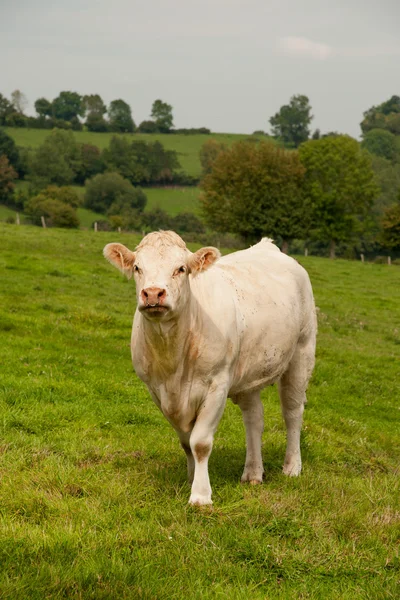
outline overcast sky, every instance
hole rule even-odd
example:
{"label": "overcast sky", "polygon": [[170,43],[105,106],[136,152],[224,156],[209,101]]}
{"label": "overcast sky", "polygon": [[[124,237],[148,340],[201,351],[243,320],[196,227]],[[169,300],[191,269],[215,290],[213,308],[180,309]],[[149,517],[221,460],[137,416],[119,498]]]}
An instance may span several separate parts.
{"label": "overcast sky", "polygon": [[257,129],[269,130],[269,118],[296,93],[309,96],[314,116],[312,127],[327,131],[335,130],[358,137],[363,111],[400,92],[400,0],[131,0],[0,0],[0,92],[9,97],[14,88],[23,91],[29,100],[29,112],[33,114],[33,102],[42,95],[51,100],[62,90],[78,91],[82,94],[99,93],[106,103],[120,97],[130,104],[136,124],[149,117],[152,103],[157,97],[172,104],[175,127],[207,126],[216,132],[250,133]]}

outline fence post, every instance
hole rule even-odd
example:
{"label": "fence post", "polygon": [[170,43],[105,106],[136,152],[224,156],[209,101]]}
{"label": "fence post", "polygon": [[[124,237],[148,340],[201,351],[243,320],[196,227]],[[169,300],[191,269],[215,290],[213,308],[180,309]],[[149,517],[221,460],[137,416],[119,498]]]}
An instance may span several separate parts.
{"label": "fence post", "polygon": [[44,228],[46,228],[46,224],[45,217],[43,216],[41,216],[41,221],[43,229]]}
{"label": "fence post", "polygon": [[20,217],[18,211],[16,214],[16,224],[19,225],[20,225]]}
{"label": "fence post", "polygon": [[308,248],[305,248],[304,252],[304,256],[307,257],[308,255]]}
{"label": "fence post", "polygon": [[121,227],[118,227],[118,233],[121,233]]}
{"label": "fence post", "polygon": [[97,222],[94,222],[94,231],[97,232],[98,230],[98,226]]}
{"label": "fence post", "polygon": [[361,262],[364,263],[364,255],[362,252],[360,256],[361,258]]}
{"label": "fence post", "polygon": [[388,265],[391,265],[391,258],[392,257],[388,256],[388,260],[387,261]]}

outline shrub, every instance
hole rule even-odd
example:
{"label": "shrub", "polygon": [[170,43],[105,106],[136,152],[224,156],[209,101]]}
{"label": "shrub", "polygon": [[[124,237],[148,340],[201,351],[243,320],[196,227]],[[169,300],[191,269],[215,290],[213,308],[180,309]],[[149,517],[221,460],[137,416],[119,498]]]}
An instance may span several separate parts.
{"label": "shrub", "polygon": [[141,122],[138,128],[138,132],[143,133],[150,133],[150,134],[159,132],[157,126],[155,122],[151,120],[146,120]]}
{"label": "shrub", "polygon": [[40,194],[29,199],[25,205],[25,213],[33,220],[34,224],[41,225],[41,217],[44,216],[46,220],[46,225],[52,227],[75,228],[79,227],[79,220],[77,216],[76,211],[73,207],[58,200],[49,198],[44,195]]}
{"label": "shrub", "polygon": [[13,205],[14,181],[17,177],[17,173],[16,172],[10,163],[6,155],[0,155],[0,202],[9,205]]}
{"label": "shrub", "polygon": [[148,199],[140,188],[136,188],[126,179],[117,173],[105,173],[97,175],[85,183],[85,196],[84,203],[86,207],[97,212],[106,213],[114,203],[114,210],[121,210],[122,206],[138,210],[139,212],[143,210]]}

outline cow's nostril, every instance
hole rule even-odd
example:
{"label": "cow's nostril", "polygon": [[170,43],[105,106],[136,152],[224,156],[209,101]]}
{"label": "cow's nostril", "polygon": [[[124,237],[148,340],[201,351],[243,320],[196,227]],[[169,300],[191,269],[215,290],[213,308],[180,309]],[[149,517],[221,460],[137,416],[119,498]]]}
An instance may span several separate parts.
{"label": "cow's nostril", "polygon": [[143,291],[144,298],[145,296],[147,298],[148,297],[148,293],[144,290]]}
{"label": "cow's nostril", "polygon": [[158,297],[161,298],[164,294],[164,290],[162,290],[158,293]]}

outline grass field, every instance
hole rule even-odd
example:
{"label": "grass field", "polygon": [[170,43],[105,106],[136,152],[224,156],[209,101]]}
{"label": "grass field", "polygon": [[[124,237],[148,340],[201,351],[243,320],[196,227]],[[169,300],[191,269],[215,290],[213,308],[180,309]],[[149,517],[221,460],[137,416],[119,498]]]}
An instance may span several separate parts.
{"label": "grass field", "polygon": [[[199,176],[201,171],[199,156],[200,147],[208,140],[212,138],[229,146],[233,143],[240,140],[257,137],[243,134],[231,134],[215,133],[208,135],[197,134],[193,135],[175,134],[123,134],[123,136],[133,140],[141,140],[153,142],[159,140],[166,149],[174,150],[178,153],[178,157],[182,168],[185,172],[193,176]],[[5,132],[13,138],[18,146],[35,148],[42,144],[45,138],[49,135],[50,131],[48,130],[17,128],[4,128]],[[109,133],[73,132],[75,137],[78,142],[92,144],[102,149],[108,146],[111,138],[115,134]]]}
{"label": "grass field", "polygon": [[304,474],[291,480],[280,473],[286,443],[275,387],[263,392],[266,425],[263,446],[266,480],[262,486],[243,486],[239,482],[244,460],[244,433],[238,409],[229,402],[216,436],[210,467],[214,507],[202,509],[189,507],[185,460],[174,432],[152,403],[144,386],[132,372],[129,345],[131,319],[135,307],[133,283],[125,280],[102,258],[101,249],[108,241],[121,241],[132,248],[139,239],[128,235],[20,227],[0,223],[2,250],[0,257],[0,358],[1,368],[0,391],[0,598],[12,600],[55,598],[88,599],[318,599],[398,599],[400,578],[400,468],[399,352],[400,348],[400,268],[310,257],[299,259],[310,273],[319,310],[318,360],[309,391],[302,439]]}

